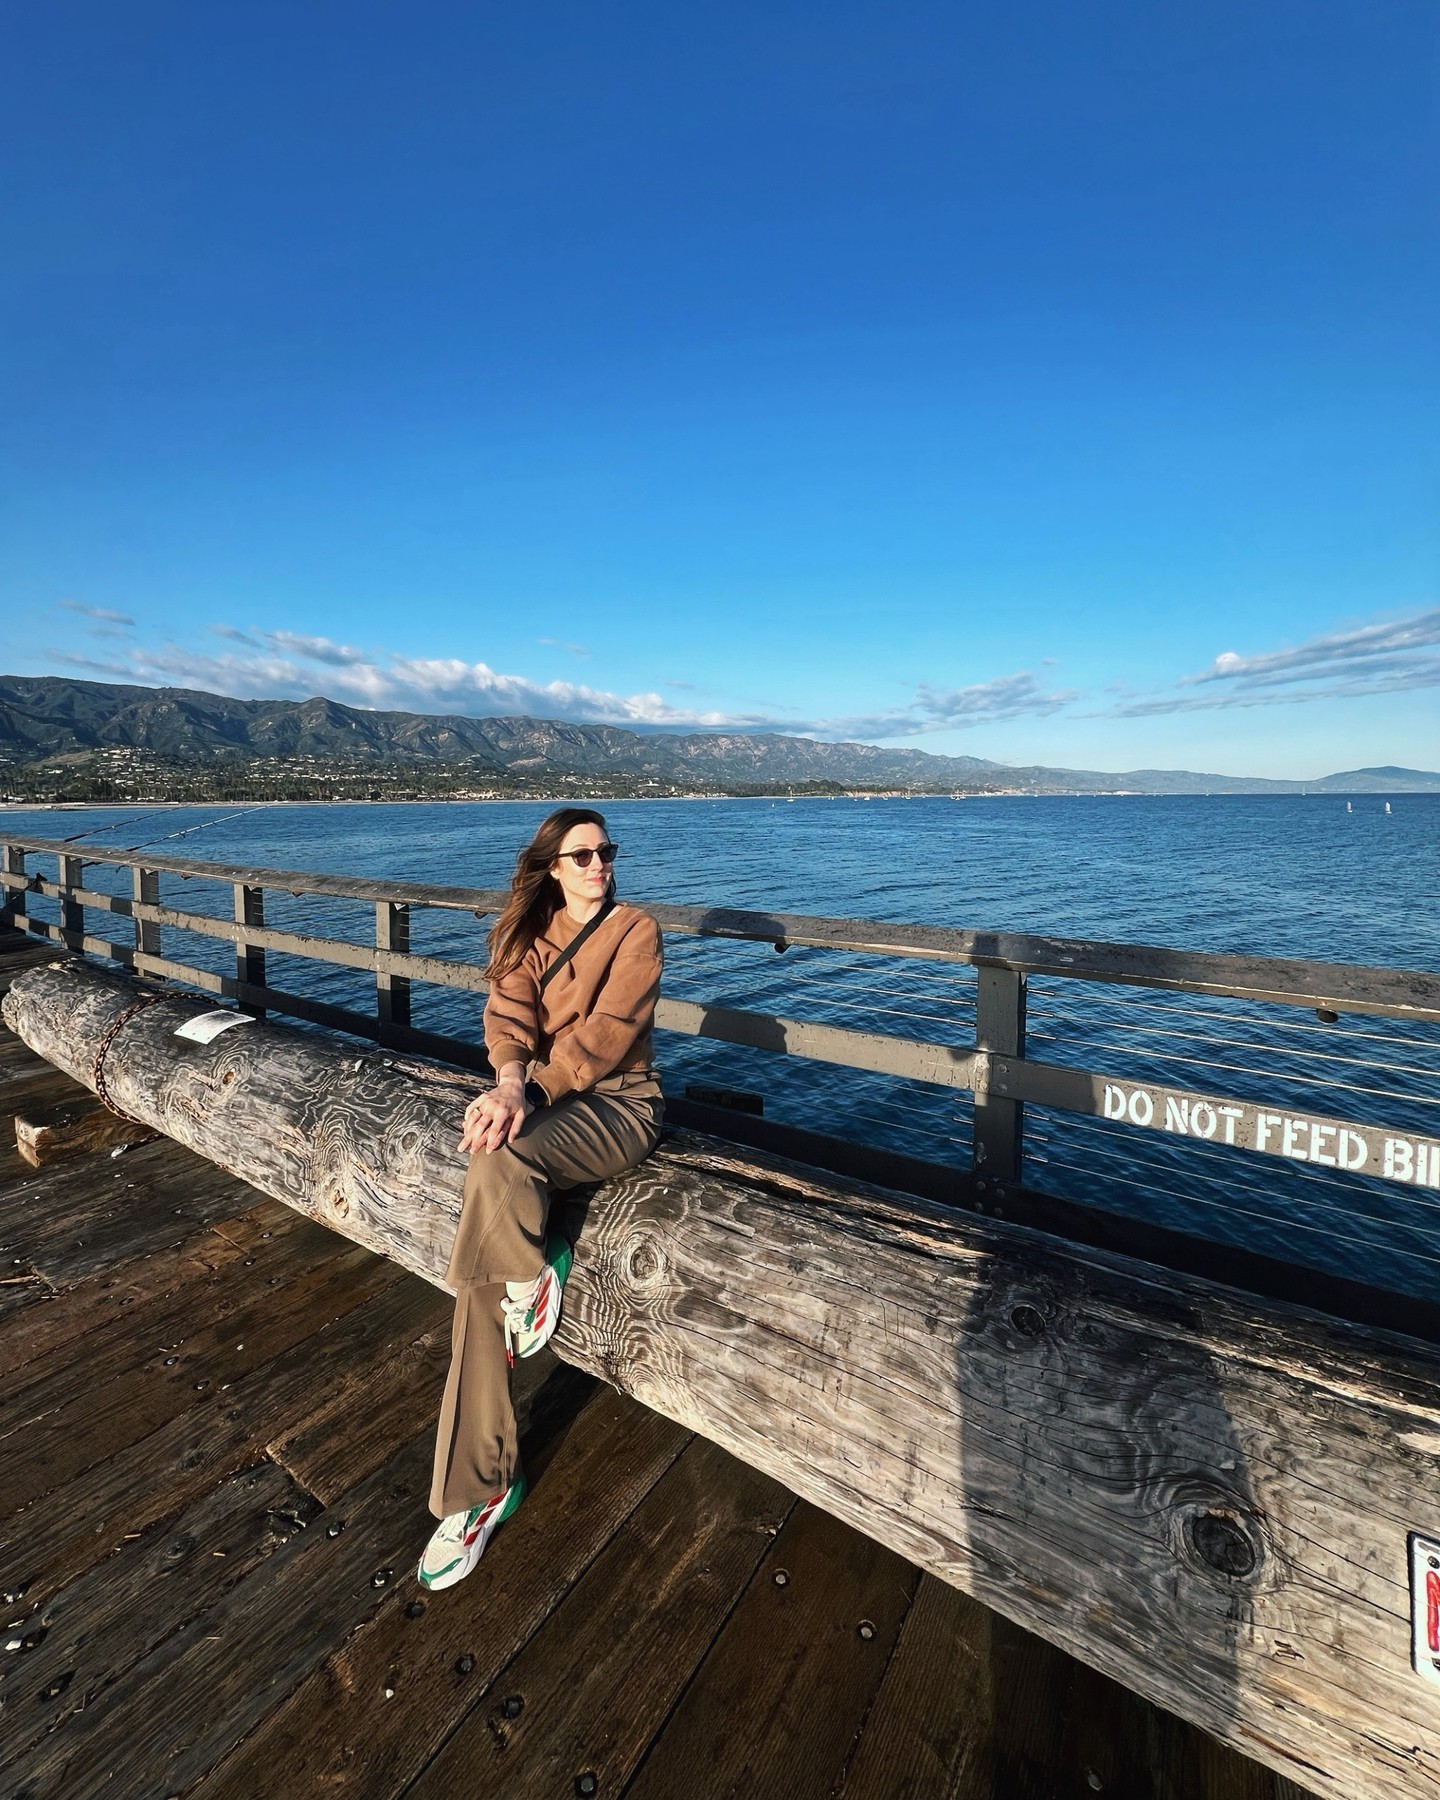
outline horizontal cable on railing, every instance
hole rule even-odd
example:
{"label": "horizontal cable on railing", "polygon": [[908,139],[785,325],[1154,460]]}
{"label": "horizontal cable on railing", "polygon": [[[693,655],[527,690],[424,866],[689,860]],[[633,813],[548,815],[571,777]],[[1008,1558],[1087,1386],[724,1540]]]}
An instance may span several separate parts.
{"label": "horizontal cable on railing", "polygon": [[[1323,1236],[1328,1243],[1348,1244],[1372,1253],[1377,1251],[1399,1258],[1420,1260],[1440,1266],[1440,1255],[1339,1232],[1328,1226],[1308,1224],[1305,1220],[1274,1213],[1265,1213],[1236,1205],[1228,1200],[1216,1200],[1178,1190],[1147,1186],[1143,1191],[1146,1200],[1171,1200],[1181,1207],[1198,1206],[1221,1211],[1234,1218],[1247,1218],[1269,1227],[1303,1231],[1315,1236]],[[1387,1220],[1386,1229],[1392,1228]]]}
{"label": "horizontal cable on railing", "polygon": [[[1097,942],[950,927],[887,925],[875,922],[728,909],[652,905],[663,928],[708,937],[810,945],[859,953],[942,960],[1051,976],[1186,992],[1227,994],[1288,1005],[1320,1005],[1408,1017],[1440,1017],[1440,978],[1422,972]],[[329,877],[294,871],[261,870],[146,856],[143,865],[199,878],[303,892],[491,912],[504,904],[505,892]],[[46,854],[71,854],[67,846],[52,839],[11,839],[9,848]],[[133,865],[133,856],[91,848],[90,861]]]}
{"label": "horizontal cable on railing", "polygon": [[[1342,1022],[1332,1023],[1280,1014],[1245,1012],[1223,1012],[1217,1009],[1226,1002],[1226,997],[1216,996],[1214,1008],[1195,1007],[1181,1002],[1149,1001],[1127,995],[1124,1006],[1160,1013],[1171,1018],[1190,1017],[1202,1019],[1212,1024],[1228,1022],[1263,1025],[1273,1030],[1332,1039],[1348,1039],[1386,1044],[1394,1041],[1393,1034],[1366,1031]],[[1088,995],[1079,992],[1064,996],[1066,1005],[1051,1007],[1038,1002],[1033,988],[1029,1012],[1031,1018],[1046,1017],[1067,1021],[1086,1016],[1084,1002]],[[1426,1019],[1395,1018],[1391,1023],[1405,1034],[1434,1021]],[[1248,1007],[1266,1004],[1245,999],[1234,999],[1227,1004]]]}
{"label": "horizontal cable on railing", "polygon": [[[1321,1024],[1297,1026],[1275,1015],[1235,1017],[1187,1012],[1188,1016],[1201,1019],[1205,1028],[1188,1027],[1172,1013],[1163,1024],[1131,1019],[1131,1005],[1127,1002],[1116,1008],[1114,1018],[1097,1017],[1082,1006],[1063,1012],[1031,1006],[1028,1017],[1055,1026],[1071,1026],[1090,1033],[1123,1031],[1126,1036],[1182,1036],[1188,1041],[1272,1048],[1277,1054],[1310,1055],[1327,1059],[1346,1059],[1346,1051],[1276,1041],[1276,1034],[1312,1036],[1327,1045],[1344,1044],[1350,1039]],[[1356,1041],[1388,1045],[1403,1044],[1409,1051],[1434,1051],[1440,1056],[1440,1036],[1415,1038],[1419,1022],[1397,1021],[1392,1033],[1355,1034]],[[1348,1059],[1366,1067],[1377,1060],[1373,1054],[1358,1054]]]}
{"label": "horizontal cable on railing", "polygon": [[[1251,1077],[1265,1073],[1248,1066],[1219,1062],[1208,1058],[1190,1057],[1171,1051],[1162,1059],[1163,1063],[1212,1069]],[[1343,1086],[1345,1092],[1365,1094],[1369,1096],[1440,1108],[1440,1096],[1431,1097],[1366,1086],[1347,1081]],[[1339,1084],[1287,1071],[1278,1078],[1284,1083],[1324,1089],[1333,1089]],[[1116,1079],[1123,1080],[1123,1076],[1116,1075]]]}
{"label": "horizontal cable on railing", "polygon": [[[1348,1220],[1360,1219],[1388,1230],[1397,1229],[1416,1232],[1430,1241],[1435,1241],[1424,1227],[1409,1223],[1402,1218],[1372,1213],[1357,1205],[1353,1197],[1339,1199],[1323,1194],[1307,1194],[1304,1201],[1306,1206],[1338,1212]],[[1238,1199],[1253,1200],[1258,1198],[1252,1184],[1243,1184],[1192,1164],[1185,1166],[1185,1181],[1199,1183]],[[1176,1169],[1174,1161],[1161,1161],[1136,1150],[1129,1153],[1127,1159],[1133,1165],[1151,1172],[1160,1170],[1173,1175]],[[1404,1206],[1425,1208],[1440,1214],[1440,1196],[1431,1199],[1424,1189],[1402,1189]],[[1279,1222],[1290,1223],[1292,1215],[1288,1212],[1272,1214]],[[1319,1182],[1312,1171],[1301,1168],[1296,1173],[1310,1175],[1312,1181]]]}
{"label": "horizontal cable on railing", "polygon": [[[814,967],[788,963],[777,970],[773,964],[769,966],[766,977],[771,984],[782,982],[789,987],[795,985],[864,993],[882,993],[905,999],[918,999],[944,1006],[974,1006],[974,982],[967,983],[965,993],[953,996],[931,992],[927,969],[925,986],[914,983],[899,985],[878,978],[871,972],[860,969],[848,970],[838,974]],[[708,964],[700,973],[712,972]]]}
{"label": "horizontal cable on railing", "polygon": [[[1123,1036],[1119,1043],[1100,1042],[1107,1028],[1092,1023],[1089,1038],[1034,1031],[1028,1033],[1032,1041],[1064,1043],[1080,1049],[1091,1048],[1098,1054],[1129,1048],[1129,1041],[1136,1038],[1173,1038],[1193,1047],[1208,1045],[1225,1052],[1250,1049],[1267,1056],[1305,1057],[1312,1061],[1337,1064],[1344,1067],[1365,1070],[1383,1069],[1387,1072],[1433,1078],[1440,1074],[1440,1068],[1415,1066],[1386,1059],[1365,1059],[1251,1040],[1216,1037],[1201,1033],[1178,1032],[1145,1025],[1133,1027],[1120,1023],[1109,1030]],[[1288,1070],[1275,1070],[1281,1080],[1292,1079]],[[1267,1070],[1253,1070],[1254,1073],[1271,1073]],[[1331,1085],[1351,1085],[1337,1081]],[[1235,1066],[1215,1063],[1216,1067]]]}
{"label": "horizontal cable on railing", "polygon": [[[991,1160],[1017,1138],[1022,1103],[1034,1107],[1022,1154],[1046,1168],[1098,1119],[1102,1083],[1135,1084],[1135,1077],[1077,1067],[1070,1058],[1146,1060],[1150,1110],[1227,1107],[1218,1097],[1162,1089],[1162,1073],[1197,1068],[1319,1094],[1352,1094],[1440,1109],[1440,1098],[1373,1085],[1385,1076],[1430,1080],[1436,1071],[1392,1059],[1346,1055],[1338,1044],[1375,1043],[1423,1056],[1430,1047],[1405,1034],[1440,1017],[1432,1002],[1440,978],[1411,972],[915,927],[703,908],[655,907],[667,931],[685,934],[670,961],[685,987],[736,984],[733,944],[794,949],[781,970],[773,956],[747,965],[751,1004],[737,1007],[667,989],[656,1026],[725,1054],[762,1049],[904,1088],[854,1099],[825,1097],[826,1110],[875,1132],[908,1131],[923,1145],[971,1143],[945,1127],[971,1121],[971,1080],[982,1085],[973,1105],[974,1133]],[[435,888],[113,856],[92,858],[65,851],[59,882],[6,870],[4,886],[58,905],[60,923],[21,919],[35,933],[256,1006],[363,1036],[481,1055],[478,1045],[372,1012],[384,983],[447,994],[447,1008],[487,988],[476,961],[419,954],[347,909],[385,901],[396,918],[413,907],[437,924],[495,907],[505,896],[478,889]],[[142,899],[79,885],[84,864],[163,872],[168,890],[187,877],[268,895],[271,917],[238,923],[217,895],[214,912],[157,903],[158,884]],[[1368,1133],[1374,1164],[1361,1179],[1434,1182],[1440,1166],[1420,1139],[1391,1153],[1386,1126],[1320,1120],[1314,1130]],[[1390,1036],[1277,1017],[1273,1009],[1312,1004],[1363,1008],[1392,1019]],[[290,994],[242,971],[245,954],[301,963],[323,999]],[[972,1046],[854,1028],[892,1020],[969,1036],[984,1024],[984,1042],[1012,1049],[975,1059]],[[1050,1068],[1025,1056],[1023,968],[1033,970],[1031,1044],[1063,1043],[1067,1060]],[[141,949],[91,936],[83,930],[85,906],[134,928]],[[1419,1229],[1310,1192],[1305,1203],[1396,1232]],[[762,995],[770,1003],[827,1001],[826,1019],[780,1018],[756,1005]],[[188,952],[216,970],[157,955],[160,928],[197,940]],[[1296,1189],[1322,1179],[1289,1152],[1291,1121],[1285,1124],[1283,1169]],[[1162,1141],[1174,1160],[1202,1139],[1184,1124]],[[1193,1182],[1249,1200],[1252,1192],[1190,1166]],[[1120,987],[1088,1014],[1076,982]],[[1148,1134],[1125,1126],[1127,1155],[1142,1168],[1158,1167],[1139,1152]],[[1055,1138],[1038,1127],[1044,1108],[1056,1108],[1067,1129]],[[1301,1056],[1318,1072],[1250,1065]],[[773,1097],[782,1109],[810,1105],[793,1089]],[[1267,1145],[1258,1124],[1236,1147],[1249,1151]],[[1271,1039],[1276,1031],[1306,1035],[1305,1047]],[[1440,1206],[1407,1184],[1409,1205]],[[1229,993],[1217,984],[1226,971],[1245,980]],[[363,987],[365,1011],[344,1005]],[[1263,1180],[1276,1181],[1276,1163],[1267,1158]],[[57,846],[35,839],[38,853],[56,855]],[[1204,1030],[1178,1029],[1186,1018],[1202,1022]],[[282,916],[308,929],[281,929]]]}

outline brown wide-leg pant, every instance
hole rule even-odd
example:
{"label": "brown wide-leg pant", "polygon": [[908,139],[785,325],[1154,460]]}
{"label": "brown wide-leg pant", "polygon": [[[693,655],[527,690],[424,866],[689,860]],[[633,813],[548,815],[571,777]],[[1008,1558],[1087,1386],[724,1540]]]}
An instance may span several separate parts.
{"label": "brown wide-leg pant", "polygon": [[655,1075],[643,1071],[606,1077],[589,1090],[532,1113],[514,1144],[470,1157],[463,1206],[446,1278],[456,1292],[451,1361],[438,1427],[429,1509],[438,1518],[482,1503],[510,1486],[517,1469],[517,1431],[511,1400],[500,1304],[507,1281],[531,1282],[543,1266],[550,1192],[608,1178],[640,1162],[657,1142],[662,1114],[661,1088]]}

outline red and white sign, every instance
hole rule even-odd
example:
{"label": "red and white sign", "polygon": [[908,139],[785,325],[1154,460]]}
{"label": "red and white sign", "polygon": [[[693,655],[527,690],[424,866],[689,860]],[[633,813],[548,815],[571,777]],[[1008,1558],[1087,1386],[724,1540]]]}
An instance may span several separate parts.
{"label": "red and white sign", "polygon": [[1440,1687],[1440,1540],[1410,1534],[1410,1573],[1412,1629],[1412,1663],[1417,1672]]}

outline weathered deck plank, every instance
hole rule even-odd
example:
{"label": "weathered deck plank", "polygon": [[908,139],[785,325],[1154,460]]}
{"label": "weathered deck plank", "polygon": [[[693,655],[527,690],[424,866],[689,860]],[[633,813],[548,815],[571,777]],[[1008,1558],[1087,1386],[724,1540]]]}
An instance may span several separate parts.
{"label": "weathered deck plank", "polygon": [[162,1780],[166,1792],[184,1791],[260,1721],[273,1705],[373,1610],[380,1596],[373,1579],[397,1580],[408,1564],[428,1468],[428,1445],[421,1434],[348,1499],[341,1533],[332,1538],[321,1524],[290,1539],[245,1580],[217,1594],[212,1605],[127,1670],[91,1706],[67,1719],[66,1727],[16,1762],[12,1777],[28,1800],[89,1800],[100,1794],[141,1794]]}
{"label": "weathered deck plank", "polygon": [[44,1284],[46,1299],[22,1330],[0,1333],[0,1377],[8,1376],[69,1344],[93,1345],[96,1335],[117,1322],[126,1311],[164,1298],[218,1270],[268,1229],[272,1231],[290,1210],[268,1199],[247,1211],[196,1229],[161,1250],[105,1267],[62,1288],[48,1280]]}
{"label": "weathered deck plank", "polygon": [[51,1284],[67,1284],[115,1265],[169,1247],[197,1229],[235,1215],[254,1203],[254,1190],[198,1157],[173,1155],[177,1147],[159,1142],[132,1149],[119,1159],[105,1154],[38,1173],[21,1162],[11,1146],[9,1167],[22,1174],[0,1197],[0,1241],[5,1259],[40,1271]]}
{"label": "weathered deck plank", "polygon": [[263,1456],[265,1444],[355,1377],[376,1376],[423,1329],[430,1298],[409,1283],[394,1285],[254,1373],[218,1406],[197,1404],[105,1461],[94,1465],[20,1514],[0,1520],[0,1589],[26,1588],[28,1604],[39,1603],[73,1575],[110,1553],[128,1533],[145,1531],[171,1517],[219,1482]]}
{"label": "weathered deck plank", "polygon": [[408,1582],[385,1600],[372,1618],[309,1676],[200,1787],[194,1800],[249,1800],[273,1778],[289,1800],[322,1795],[399,1795],[462,1726],[469,1740],[488,1736],[481,1702],[502,1701],[513,1689],[490,1691],[499,1676],[685,1450],[691,1434],[611,1392],[602,1392],[588,1405],[556,1450],[543,1485],[496,1538],[475,1573],[455,1591],[426,1599]]}
{"label": "weathered deck plank", "polygon": [[720,1633],[733,1607],[773,1548],[776,1530],[796,1502],[777,1482],[745,1467],[704,1439],[696,1439],[624,1524],[595,1563],[516,1658],[506,1666],[474,1712],[409,1791],[406,1800],[448,1800],[461,1791],[531,1794],[574,1792],[588,1774],[604,1795],[621,1791]]}
{"label": "weathered deck plank", "polygon": [[[840,1800],[967,1800],[995,1789],[995,1717],[997,1708],[992,1634],[998,1617],[960,1591],[927,1575],[921,1580],[857,1746],[840,1784]],[[1048,1666],[1066,1660],[1042,1640],[1028,1638],[1032,1651]]]}
{"label": "weathered deck plank", "polygon": [[[113,1379],[131,1362],[145,1360],[146,1345],[162,1343],[222,1309],[231,1312],[245,1291],[265,1291],[275,1274],[293,1266],[296,1238],[324,1258],[325,1244],[296,1229],[294,1217],[276,1217],[259,1207],[236,1219],[227,1234],[208,1233],[203,1258],[189,1257],[177,1266],[187,1279],[168,1279],[162,1262],[160,1283],[147,1294],[127,1284],[134,1297],[130,1305],[101,1308],[99,1298],[117,1278],[113,1269],[101,1270],[59,1291],[43,1311],[57,1323],[55,1331],[16,1334],[16,1342],[4,1352],[10,1375],[0,1407],[0,1440],[25,1421],[32,1406],[43,1411],[48,1399],[44,1391],[68,1379],[95,1381],[97,1369]],[[120,1266],[140,1275],[161,1257]]]}
{"label": "weathered deck plank", "polygon": [[23,1433],[23,1454],[10,1454],[0,1478],[0,1514],[14,1512],[192,1407],[197,1396],[219,1399],[244,1374],[314,1334],[325,1322],[350,1310],[397,1279],[398,1274],[364,1251],[350,1250],[292,1271],[290,1279],[263,1275],[265,1264],[257,1259],[258,1283],[244,1287],[238,1304],[218,1319],[202,1319],[177,1329],[165,1340],[132,1341],[108,1380],[81,1366],[29,1384],[3,1412],[6,1436]]}
{"label": "weathered deck plank", "polygon": [[830,1800],[882,1679],[919,1577],[913,1566],[816,1509],[797,1507],[629,1788],[630,1800],[675,1800],[701,1792],[713,1796],[788,1795],[793,1800]]}
{"label": "weathered deck plank", "polygon": [[44,1609],[44,1639],[25,1656],[11,1656],[0,1672],[7,1727],[0,1750],[0,1782],[8,1766],[31,1754],[77,1712],[105,1707],[107,1689],[165,1639],[212,1605],[217,1594],[253,1572],[256,1565],[318,1514],[319,1505],[276,1466],[263,1462],[221,1483],[158,1531],[133,1535],[108,1561],[91,1567],[54,1597]]}

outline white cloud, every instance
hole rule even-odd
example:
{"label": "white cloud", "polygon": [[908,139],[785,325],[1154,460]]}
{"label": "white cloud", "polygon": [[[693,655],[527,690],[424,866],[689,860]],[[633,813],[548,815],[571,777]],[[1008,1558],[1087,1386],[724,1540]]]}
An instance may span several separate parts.
{"label": "white cloud", "polygon": [[942,689],[925,682],[917,682],[915,701],[880,713],[811,722],[805,729],[826,737],[883,738],[923,735],[1021,718],[1051,716],[1079,697],[1076,689],[1045,690],[1030,671],[1021,671],[957,689]]}
{"label": "white cloud", "polygon": [[370,653],[323,638],[281,631],[245,633],[225,625],[211,628],[239,649],[212,655],[171,644],[152,649],[138,646],[107,662],[52,649],[48,654],[57,663],[130,682],[188,687],[244,698],[304,699],[319,694],[366,709],[461,713],[468,716],[515,714],[627,725],[751,726],[769,721],[719,712],[698,713],[673,707],[657,693],[622,695],[570,682],[541,683],[458,658],[411,658],[390,652]]}
{"label": "white cloud", "polygon": [[[1058,712],[1077,696],[1072,690],[1047,690],[1028,670],[952,690],[919,681],[906,704],[871,714],[800,719],[779,705],[745,713],[675,705],[655,691],[621,694],[570,681],[539,682],[461,658],[416,658],[389,651],[367,651],[323,637],[283,631],[245,631],[219,623],[210,631],[233,647],[213,654],[176,645],[126,648],[107,661],[54,649],[48,655],[61,665],[128,682],[192,688],[247,699],[306,699],[317,694],[369,710],[457,713],[467,716],[523,715],[651,729],[766,730],[833,740],[903,738]],[[666,681],[669,689],[694,692],[694,683]]]}
{"label": "white cloud", "polygon": [[95,620],[118,626],[133,626],[135,622],[130,616],[114,610],[99,607],[68,599],[62,599],[57,603],[61,608]]}
{"label": "white cloud", "polygon": [[266,642],[276,650],[304,661],[310,661],[336,667],[356,667],[366,665],[368,660],[365,652],[355,647],[337,644],[328,638],[296,634],[281,630],[263,635]]}
{"label": "white cloud", "polygon": [[1136,717],[1372,696],[1440,686],[1440,608],[1433,608],[1400,620],[1383,622],[1321,636],[1297,646],[1253,654],[1222,651],[1208,668],[1177,683],[1181,689],[1216,689],[1212,692],[1163,695],[1138,699],[1115,709],[1117,716]]}

